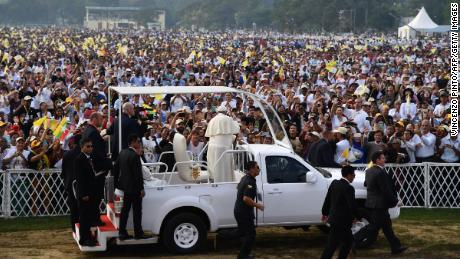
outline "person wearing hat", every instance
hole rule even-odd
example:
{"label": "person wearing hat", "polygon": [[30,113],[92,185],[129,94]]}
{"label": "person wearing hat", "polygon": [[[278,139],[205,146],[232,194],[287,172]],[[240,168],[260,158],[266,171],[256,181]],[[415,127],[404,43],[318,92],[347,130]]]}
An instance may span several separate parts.
{"label": "person wearing hat", "polygon": [[21,128],[24,133],[24,138],[28,138],[30,130],[33,124],[33,121],[37,118],[36,111],[31,107],[32,97],[26,95],[23,99],[22,104],[12,113],[13,117],[17,116],[19,120],[19,123]]}
{"label": "person wearing hat", "polygon": [[9,149],[4,157],[3,161],[3,165],[7,165],[6,167],[9,169],[27,169],[28,167],[28,163],[27,156],[28,158],[30,152],[26,149],[25,144],[25,139],[22,137],[18,137],[15,141],[16,145],[14,149],[13,147]]}
{"label": "person wearing hat", "polygon": [[218,114],[210,120],[206,131],[205,136],[210,138],[209,140],[207,156],[208,167],[210,178],[217,182],[224,182],[233,181],[233,173],[230,171],[232,162],[230,158],[221,160],[220,164],[216,164],[217,161],[226,150],[231,150],[234,139],[234,135],[240,133],[240,127],[237,122],[225,114],[227,112],[227,108],[223,106],[219,106],[217,109]]}
{"label": "person wearing hat", "polygon": [[443,121],[445,116],[448,112],[450,109],[450,103],[448,100],[448,93],[445,91],[441,91],[440,96],[440,103],[436,105],[434,110],[433,113],[435,117],[435,120],[434,120],[437,126],[441,121]]}
{"label": "person wearing hat", "polygon": [[344,155],[348,152],[345,152],[350,149],[350,145],[349,141],[347,137],[348,133],[348,129],[344,127],[340,127],[333,131],[334,135],[335,133],[336,149],[334,157],[334,161],[338,164],[342,165],[347,163],[347,160],[349,158]]}
{"label": "person wearing hat", "polygon": [[50,168],[50,163],[47,152],[48,152],[47,146],[42,148],[42,143],[40,140],[36,139],[31,142],[30,147],[31,147],[31,151],[28,157],[28,162],[29,168],[35,170],[39,171],[45,169]]}

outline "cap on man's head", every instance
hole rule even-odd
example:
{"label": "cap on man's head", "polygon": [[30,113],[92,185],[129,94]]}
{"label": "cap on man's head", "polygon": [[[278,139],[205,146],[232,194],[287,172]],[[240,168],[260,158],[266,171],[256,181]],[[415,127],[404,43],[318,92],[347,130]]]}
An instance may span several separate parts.
{"label": "cap on man's head", "polygon": [[25,101],[32,100],[32,97],[28,95],[23,98]]}
{"label": "cap on man's head", "polygon": [[178,119],[175,121],[175,125],[179,125],[180,123],[184,123],[184,120],[182,119]]}
{"label": "cap on man's head", "polygon": [[339,133],[343,135],[346,135],[348,131],[348,129],[344,127],[338,127],[337,129],[332,132],[337,133]]}
{"label": "cap on man's head", "polygon": [[220,106],[217,108],[217,112],[226,112],[227,110],[228,109],[224,106]]}
{"label": "cap on man's head", "polygon": [[31,148],[36,148],[41,146],[41,142],[38,140],[33,140],[31,143]]}
{"label": "cap on man's head", "polygon": [[23,141],[24,141],[26,140],[22,137],[18,137],[17,139],[16,137],[16,142]]}
{"label": "cap on man's head", "polygon": [[309,133],[309,135],[314,136],[320,138],[321,138],[321,136],[317,131],[313,131]]}

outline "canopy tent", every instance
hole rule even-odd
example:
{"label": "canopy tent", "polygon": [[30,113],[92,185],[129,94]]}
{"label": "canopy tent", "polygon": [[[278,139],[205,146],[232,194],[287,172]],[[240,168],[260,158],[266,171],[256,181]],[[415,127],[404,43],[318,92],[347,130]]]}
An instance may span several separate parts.
{"label": "canopy tent", "polygon": [[447,32],[451,29],[446,26],[440,26],[433,22],[429,15],[424,7],[422,7],[414,19],[408,24],[398,28],[398,37],[408,39],[414,38],[419,35],[425,35],[435,33],[442,33]]}
{"label": "canopy tent", "polygon": [[427,30],[436,28],[438,25],[432,21],[432,20],[429,16],[424,7],[422,7],[417,15],[408,25],[410,27],[416,30]]}

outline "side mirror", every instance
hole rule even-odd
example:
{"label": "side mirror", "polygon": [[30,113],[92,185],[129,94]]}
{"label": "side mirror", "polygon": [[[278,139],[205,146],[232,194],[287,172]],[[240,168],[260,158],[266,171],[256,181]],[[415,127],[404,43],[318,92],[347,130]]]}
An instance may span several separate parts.
{"label": "side mirror", "polygon": [[316,183],[317,179],[316,175],[312,172],[307,172],[306,177],[306,183],[312,183],[310,184]]}

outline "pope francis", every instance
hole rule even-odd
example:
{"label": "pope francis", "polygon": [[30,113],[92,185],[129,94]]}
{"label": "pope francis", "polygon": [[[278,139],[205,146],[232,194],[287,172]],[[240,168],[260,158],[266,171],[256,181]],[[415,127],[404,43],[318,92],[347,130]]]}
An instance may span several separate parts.
{"label": "pope francis", "polygon": [[232,144],[234,139],[234,135],[239,133],[240,128],[237,122],[225,114],[228,108],[221,106],[217,108],[218,114],[210,120],[206,131],[205,136],[210,138],[208,145],[207,159],[209,176],[216,182],[230,182],[234,180],[234,177],[232,171],[232,157],[228,154],[220,160],[217,165],[218,160],[225,151],[232,149]]}

